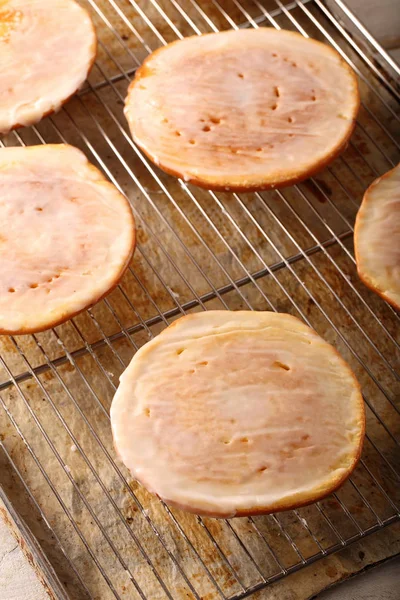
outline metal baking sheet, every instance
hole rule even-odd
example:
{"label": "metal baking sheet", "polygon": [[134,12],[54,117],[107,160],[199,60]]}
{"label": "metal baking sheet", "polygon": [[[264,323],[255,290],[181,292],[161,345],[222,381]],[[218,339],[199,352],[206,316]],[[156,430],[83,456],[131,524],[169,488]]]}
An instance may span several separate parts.
{"label": "metal baking sheet", "polygon": [[[366,186],[399,160],[399,107],[395,81],[375,63],[369,41],[345,37],[338,22],[319,0],[291,3],[225,0],[82,0],[94,18],[99,37],[99,58],[83,90],[58,114],[42,121],[37,127],[16,131],[2,140],[6,145],[66,142],[78,146],[129,197],[138,223],[138,247],[129,269],[119,287],[93,309],[50,331],[31,336],[0,338],[0,444],[3,450],[0,474],[16,506],[35,533],[72,599],[90,598],[205,599],[239,599],[399,519],[399,341],[399,314],[363,286],[356,276],[352,238],[355,215]],[[108,410],[121,373],[138,348],[181,314],[211,308],[286,311],[304,319],[339,350],[360,379],[367,405],[367,436],[362,460],[350,480],[332,497],[305,508],[272,516],[226,520],[199,518],[169,508],[134,482],[113,451]],[[150,51],[179,37],[235,27],[260,25],[296,30],[336,46],[358,73],[363,103],[355,132],[344,154],[318,176],[290,189],[254,194],[209,193],[167,176],[145,158],[131,140],[123,114],[123,100],[135,69]]]}

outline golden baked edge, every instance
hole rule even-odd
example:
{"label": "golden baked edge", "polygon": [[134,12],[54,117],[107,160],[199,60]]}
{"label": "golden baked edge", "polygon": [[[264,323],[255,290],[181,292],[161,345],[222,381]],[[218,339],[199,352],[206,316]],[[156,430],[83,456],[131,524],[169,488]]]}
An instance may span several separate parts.
{"label": "golden baked edge", "polygon": [[362,226],[362,221],[366,207],[370,200],[369,197],[373,188],[386,178],[390,178],[394,171],[400,167],[397,164],[395,167],[373,181],[364,194],[363,199],[356,217],[354,229],[354,246],[357,269],[359,277],[366,287],[367,287],[396,309],[400,311],[400,305],[392,298],[380,289],[378,281],[377,282],[367,274],[363,272],[362,265],[363,260],[359,252],[358,239],[360,230]]}
{"label": "golden baked edge", "polygon": [[[349,478],[356,467],[361,457],[366,428],[365,407],[360,384],[349,365],[331,344],[332,348],[343,366],[348,372],[354,382],[354,401],[357,405],[359,411],[358,422],[360,427],[358,443],[356,450],[353,454],[348,456],[348,465],[344,473],[337,477],[333,477],[328,485],[316,487],[306,492],[295,494],[279,502],[262,507],[254,507],[243,510],[239,509],[233,515],[229,515],[224,511],[206,511],[202,509],[197,509],[192,505],[188,505],[171,500],[166,497],[161,497],[154,493],[160,500],[171,506],[184,511],[198,515],[217,518],[227,518],[263,515],[295,509],[315,503],[325,498],[334,492]],[[177,326],[184,320],[196,318],[196,312],[179,318],[166,328],[151,341],[156,342],[166,331]],[[288,313],[280,313],[298,322],[304,324],[302,320]],[[145,481],[135,477],[137,481],[147,489],[149,489]],[[114,442],[114,448],[118,457],[122,459]],[[141,351],[150,351],[148,344]],[[307,325],[313,331],[318,335],[313,328]]]}
{"label": "golden baked edge", "polygon": [[[190,176],[189,180],[185,179],[185,183],[193,184],[204,189],[215,191],[228,191],[241,193],[277,189],[299,183],[321,171],[345,150],[354,130],[361,102],[357,78],[354,72],[344,59],[330,46],[308,37],[309,42],[327,49],[337,58],[339,58],[341,64],[347,71],[353,81],[354,99],[354,109],[352,118],[349,122],[346,134],[336,147],[307,169],[301,170],[293,177],[285,177],[283,173],[276,173],[274,177],[270,176],[243,183],[243,184],[232,185],[222,178],[217,182],[212,178]],[[146,77],[147,64],[154,56],[172,45],[178,44],[194,36],[190,36],[181,40],[177,40],[156,50],[148,56],[137,70],[133,79],[129,86],[127,95],[125,99],[125,107],[129,104],[130,93],[142,78]],[[154,155],[136,139],[131,127],[130,128],[132,138],[138,146],[149,159],[161,169],[168,174],[183,180],[184,172],[172,169],[165,165],[159,157]],[[300,33],[285,31],[295,36],[303,37]],[[202,35],[216,35],[212,33]]]}
{"label": "golden baked edge", "polygon": [[[0,326],[0,335],[22,335],[42,332],[62,324],[88,309],[100,301],[116,288],[128,267],[134,253],[136,246],[136,228],[135,221],[130,204],[124,195],[120,193],[120,195],[124,200],[129,209],[129,214],[131,215],[132,235],[131,246],[130,251],[125,262],[121,267],[119,271],[115,276],[112,284],[104,293],[99,296],[95,297],[88,303],[79,310],[72,313],[66,313],[49,321],[41,327],[25,327],[21,329],[10,331]],[[93,171],[101,184],[116,190],[115,186],[105,178],[102,172],[89,161],[83,153],[82,154],[86,159],[86,167]],[[67,144],[47,144],[46,147],[50,147],[54,146],[58,148]]]}

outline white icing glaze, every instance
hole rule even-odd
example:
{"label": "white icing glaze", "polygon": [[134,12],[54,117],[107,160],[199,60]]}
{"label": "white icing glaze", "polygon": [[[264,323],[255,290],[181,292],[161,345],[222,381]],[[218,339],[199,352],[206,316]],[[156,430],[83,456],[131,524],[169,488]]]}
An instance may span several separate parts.
{"label": "white icing glaze", "polygon": [[357,82],[354,74],[332,48],[294,33],[267,28],[260,28],[197,36],[173,43],[153,53],[138,71],[128,93],[125,110],[133,138],[162,168],[189,181],[212,187],[245,187],[270,186],[304,177],[331,160],[344,144],[351,133],[359,105]]}
{"label": "white icing glaze", "polygon": [[400,162],[396,167],[382,177],[376,180],[367,190],[357,217],[355,231],[355,244],[357,263],[359,273],[364,282],[400,310]]}
{"label": "white icing glaze", "polygon": [[222,516],[279,510],[310,502],[329,493],[352,471],[360,453],[364,428],[363,403],[358,384],[350,369],[333,348],[299,320],[289,315],[266,312],[244,312],[210,311],[181,318],[138,351],[123,375],[111,408],[111,420],[115,446],[124,463],[139,481],[168,502],[194,512]]}
{"label": "white icing glaze", "polygon": [[135,241],[134,222],[129,203],[76,148],[64,145],[48,145],[33,147],[8,147],[0,150],[0,251],[0,331],[10,333],[16,332],[23,333],[41,330],[63,321],[97,301],[113,287],[122,275],[131,257]]}
{"label": "white icing glaze", "polygon": [[89,14],[74,0],[0,0],[0,132],[5,133],[19,125],[27,126],[37,122],[48,113],[59,110],[61,106],[81,85],[85,80],[94,60],[96,52],[96,36]]}

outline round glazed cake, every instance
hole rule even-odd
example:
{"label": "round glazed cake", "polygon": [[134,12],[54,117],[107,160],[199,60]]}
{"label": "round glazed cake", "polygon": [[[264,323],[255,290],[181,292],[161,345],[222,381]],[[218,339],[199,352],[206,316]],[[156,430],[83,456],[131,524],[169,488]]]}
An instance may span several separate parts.
{"label": "round glazed cake", "polygon": [[157,50],[146,59],[135,75],[126,99],[125,112],[134,140],[153,161],[168,173],[205,188],[244,191],[277,187],[301,181],[324,167],[344,148],[353,130],[360,102],[356,76],[335,50],[324,44],[292,32],[270,28],[259,28],[202,35],[179,40]]}
{"label": "round glazed cake", "polygon": [[88,13],[74,0],[0,0],[0,133],[6,133],[15,128],[35,124],[45,116],[58,110],[78,89],[84,83],[96,57],[97,42],[94,28]]}
{"label": "round glazed cake", "polygon": [[400,163],[395,168],[373,182],[366,192],[357,217],[354,231],[356,259],[359,276],[366,285],[395,307],[400,310]]}
{"label": "round glazed cake", "polygon": [[0,234],[0,333],[15,334],[33,333],[55,326],[94,304],[115,287],[129,264],[135,245],[135,225],[129,202],[98,170],[88,162],[84,154],[74,147],[65,145],[44,145],[27,147],[8,147],[0,150],[0,220],[2,227]]}
{"label": "round glazed cake", "polygon": [[111,420],[115,447],[123,462],[142,484],[170,504],[198,514],[225,517],[267,513],[289,509],[317,501],[335,490],[352,472],[360,456],[364,433],[364,407],[359,385],[353,373],[334,348],[298,319],[290,315],[267,312],[251,312],[209,311],[190,315],[179,319],[139,350],[123,374],[111,408]]}

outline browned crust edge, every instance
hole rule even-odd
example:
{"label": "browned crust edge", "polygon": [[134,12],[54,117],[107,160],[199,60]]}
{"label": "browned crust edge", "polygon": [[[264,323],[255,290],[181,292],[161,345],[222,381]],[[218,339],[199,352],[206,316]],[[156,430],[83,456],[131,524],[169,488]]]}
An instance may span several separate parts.
{"label": "browned crust edge", "polygon": [[[227,179],[219,182],[209,181],[206,177],[202,178],[192,177],[185,179],[185,183],[192,184],[207,190],[236,192],[241,193],[277,189],[299,183],[321,171],[337,157],[345,149],[354,130],[361,102],[359,88],[355,73],[335,49],[317,40],[307,37],[307,41],[326,48],[339,59],[341,65],[349,74],[352,79],[356,103],[352,119],[348,122],[348,130],[341,140],[333,149],[307,169],[299,171],[296,176],[288,177],[277,176],[273,179],[262,178],[257,182],[241,185],[231,185]],[[136,72],[134,78],[129,86],[124,106],[127,108],[131,91],[146,74],[147,64],[157,54],[162,52],[173,45],[179,44],[197,36],[191,36],[175,41],[156,50],[147,57]],[[135,136],[131,126],[129,118],[127,118],[128,123],[133,140],[150,160],[166,173],[183,180],[184,173],[166,166],[158,157],[156,162],[154,156]],[[283,30],[291,35],[305,39],[300,33]],[[202,35],[217,35],[216,32]]]}
{"label": "browned crust edge", "polygon": [[[324,489],[317,493],[312,494],[304,500],[295,501],[278,502],[267,507],[252,507],[236,511],[234,515],[229,515],[225,512],[205,511],[199,510],[191,506],[160,496],[154,492],[150,492],[152,493],[167,504],[178,509],[197,515],[216,518],[231,518],[264,515],[296,509],[309,505],[322,500],[337,490],[351,475],[355,469],[361,457],[365,435],[366,425],[365,407],[360,384],[354,373],[348,364],[334,346],[326,342],[333,350],[339,359],[342,365],[352,377],[357,395],[359,411],[359,422],[361,426],[357,451],[354,456],[353,461],[344,474],[339,477],[332,479],[331,484]],[[176,320],[159,334],[159,336],[172,327],[175,327],[180,321],[194,318],[204,312],[185,315]],[[277,313],[287,316],[300,322],[305,325],[320,338],[323,339],[314,329],[300,319],[288,313]],[[132,473],[135,479],[149,491],[152,491],[147,485]],[[114,447],[118,456],[122,459],[116,446],[113,437]],[[234,312],[244,312],[242,311],[231,311]]]}
{"label": "browned crust edge", "polygon": [[389,297],[383,292],[379,288],[369,276],[368,274],[363,272],[361,265],[362,260],[360,250],[359,252],[358,240],[361,227],[361,219],[363,214],[366,209],[366,205],[370,202],[370,193],[374,187],[380,183],[384,178],[390,178],[391,174],[397,169],[400,168],[400,163],[394,167],[383,175],[375,179],[366,190],[355,220],[354,231],[354,248],[358,275],[364,285],[396,309],[400,311],[400,304],[397,304],[393,299]]}
{"label": "browned crust edge", "polygon": [[60,111],[77,93],[90,74],[96,61],[98,49],[98,44],[97,33],[89,11],[75,0],[70,0],[78,5],[83,12],[86,13],[89,19],[94,38],[92,49],[92,56],[85,77],[77,88],[66,98],[60,102],[59,108],[55,109],[51,109],[43,114],[39,119],[32,121],[29,125],[24,125],[17,123],[11,126],[11,128],[6,132],[0,132],[0,135],[5,135],[15,130],[25,127],[30,127],[40,123],[43,119]]}
{"label": "browned crust edge", "polygon": [[[79,310],[71,313],[67,313],[60,318],[49,320],[46,325],[39,327],[28,327],[12,331],[5,329],[0,326],[0,335],[9,335],[13,336],[30,334],[42,332],[62,324],[88,309],[100,301],[115,289],[122,278],[129,265],[135,251],[137,238],[136,233],[136,225],[135,220],[130,203],[126,197],[118,191],[114,185],[106,179],[102,172],[89,161],[86,156],[81,150],[77,149],[86,159],[86,166],[94,171],[101,181],[101,184],[113,189],[118,192],[128,208],[131,217],[132,233],[132,241],[130,250],[124,263],[114,278],[113,282],[104,293],[94,298]],[[47,144],[39,147],[67,147],[67,144]]]}

